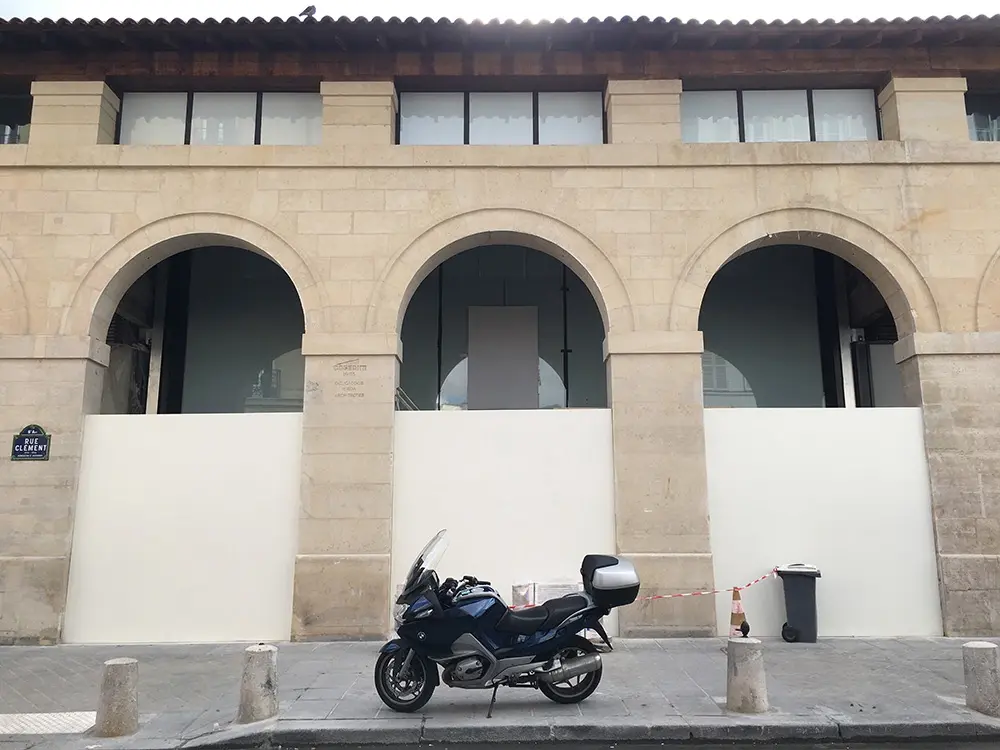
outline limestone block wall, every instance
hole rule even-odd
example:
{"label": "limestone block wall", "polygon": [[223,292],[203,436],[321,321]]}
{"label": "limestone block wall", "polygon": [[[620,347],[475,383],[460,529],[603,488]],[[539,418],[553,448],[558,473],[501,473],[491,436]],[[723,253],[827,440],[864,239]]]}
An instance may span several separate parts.
{"label": "limestone block wall", "polygon": [[[52,431],[59,460],[16,465],[0,457],[0,586],[0,640],[48,640],[58,637],[83,414],[97,409],[106,350],[101,341],[118,297],[142,271],[168,255],[209,240],[263,252],[285,268],[302,297],[307,327],[302,506],[294,607],[295,637],[374,637],[385,632],[390,550],[392,417],[400,321],[410,294],[443,257],[479,243],[521,242],[567,261],[593,292],[606,323],[610,403],[614,421],[618,546],[638,562],[646,594],[698,589],[713,584],[705,481],[698,311],[705,288],[720,265],[746,246],[793,240],[839,253],[870,275],[888,300],[903,334],[969,334],[994,330],[1000,295],[995,268],[1000,231],[992,186],[1000,177],[1000,147],[953,138],[866,143],[682,144],[671,102],[677,85],[660,82],[662,124],[600,147],[401,147],[392,145],[392,90],[324,87],[324,145],[312,147],[123,147],[42,143],[0,148],[0,422],[7,436],[33,421]],[[934,407],[926,420],[945,618],[951,634],[997,633],[1000,592],[993,572],[995,517],[987,478],[993,453],[986,441],[1000,422],[994,412],[997,351],[982,342],[941,353],[900,349],[912,403]],[[713,609],[655,603],[635,608],[622,618],[622,634],[699,634],[714,630]],[[628,98],[655,95],[625,86],[610,90],[611,123],[629,124]],[[362,396],[343,396],[338,385],[345,368],[364,373]],[[953,123],[957,99],[939,101]],[[899,118],[919,118],[921,109],[898,108]]]}

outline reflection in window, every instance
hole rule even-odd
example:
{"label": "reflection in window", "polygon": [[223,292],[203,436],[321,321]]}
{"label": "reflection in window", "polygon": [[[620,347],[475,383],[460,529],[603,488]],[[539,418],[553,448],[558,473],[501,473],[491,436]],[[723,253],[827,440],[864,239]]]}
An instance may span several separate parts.
{"label": "reflection in window", "polygon": [[748,380],[734,365],[724,358],[710,351],[704,351],[702,361],[704,402],[706,407],[756,407],[757,403]]}
{"label": "reflection in window", "polygon": [[976,94],[967,94],[966,103],[967,119],[970,137],[974,141],[993,142],[1000,141],[1000,96]]}
{"label": "reflection in window", "polygon": [[718,91],[684,91],[681,97],[682,140],[689,143],[738,142],[862,141],[879,139],[875,94],[869,89],[794,90]]}
{"label": "reflection in window", "polygon": [[295,412],[303,410],[304,382],[304,369],[305,361],[300,347],[286,352],[271,362],[268,367],[261,368],[250,388],[251,395],[245,400],[245,413],[271,412]]}
{"label": "reflection in window", "polygon": [[[437,403],[440,410],[466,410],[468,406],[468,358],[466,357],[454,367],[444,380],[439,394]],[[540,409],[566,408],[566,390],[564,382],[555,369],[542,358],[539,358],[538,400]]]}
{"label": "reflection in window", "polygon": [[[531,327],[497,327],[489,334],[500,338],[485,351],[518,357],[509,363],[517,381],[518,404],[531,400],[533,362],[538,358],[538,408],[607,408],[607,379],[603,348],[605,333],[602,316],[587,286],[574,272],[550,255],[523,247],[495,245],[470,249],[449,259],[432,271],[416,289],[407,307],[401,331],[403,354],[400,370],[401,409],[467,409],[470,345],[470,311],[480,308],[533,308],[536,312]],[[524,408],[519,406],[477,406],[476,398],[485,391],[474,382],[472,408]],[[473,329],[475,351],[483,351],[482,329]],[[473,379],[482,371],[474,360],[471,370]],[[496,370],[488,369],[492,376],[503,378]],[[537,339],[528,344],[523,335]],[[514,385],[506,379],[502,385]]]}
{"label": "reflection in window", "polygon": [[[706,290],[699,317],[705,348],[702,364],[705,407],[824,408],[895,406],[905,404],[901,378],[891,350],[898,337],[892,315],[877,287],[856,268],[829,253],[804,246],[785,245],[760,248],[738,256],[718,270]],[[854,336],[860,340],[847,346]]]}

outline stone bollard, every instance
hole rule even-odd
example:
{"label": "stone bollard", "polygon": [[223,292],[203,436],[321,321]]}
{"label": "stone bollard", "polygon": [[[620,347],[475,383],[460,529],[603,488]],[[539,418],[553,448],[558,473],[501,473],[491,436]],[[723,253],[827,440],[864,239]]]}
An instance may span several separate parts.
{"label": "stone bollard", "polygon": [[104,662],[104,666],[94,731],[97,736],[107,738],[128,736],[138,731],[138,661],[132,658],[116,658]]}
{"label": "stone bollard", "polygon": [[763,713],[769,710],[761,640],[752,638],[730,638],[728,642],[727,655],[727,710],[742,713]]}
{"label": "stone bollard", "polygon": [[278,711],[276,655],[278,649],[272,645],[260,644],[246,648],[241,683],[237,723],[243,724],[265,720],[276,716]]}
{"label": "stone bollard", "polygon": [[963,645],[963,660],[967,707],[988,716],[1000,718],[1000,657],[1000,650],[996,644],[988,642],[970,642]]}

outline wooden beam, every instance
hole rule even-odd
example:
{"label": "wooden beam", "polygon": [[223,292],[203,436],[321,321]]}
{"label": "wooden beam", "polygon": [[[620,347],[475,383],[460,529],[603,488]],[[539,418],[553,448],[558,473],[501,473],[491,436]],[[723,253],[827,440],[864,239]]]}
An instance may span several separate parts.
{"label": "wooden beam", "polygon": [[[709,77],[766,76],[779,72],[808,75],[880,75],[888,70],[903,69],[925,75],[954,70],[1000,75],[1000,46],[974,48],[961,46],[900,49],[851,49],[840,47],[819,50],[797,49],[765,49],[763,40],[758,48],[744,51],[665,48],[650,43],[646,54],[607,51],[597,55],[583,55],[583,74],[599,76],[611,71],[630,77],[647,77],[649,69],[669,77]],[[316,49],[294,49],[283,33],[275,42],[281,57],[295,61],[293,69],[302,71],[302,77],[335,74],[340,78],[360,75],[361,58],[379,60],[377,69],[391,71],[396,69],[395,56],[376,47],[350,44],[338,35],[322,36],[327,45],[316,44]],[[0,77],[27,76],[51,81],[81,73],[81,54],[70,49],[44,52],[37,42],[33,53],[9,47],[0,52]],[[146,78],[152,75],[151,49],[96,49],[86,55],[87,75]],[[241,75],[226,60],[226,55],[196,54],[191,50],[171,53],[170,75],[179,79]],[[537,49],[538,70],[524,69],[523,61],[517,65],[524,75],[546,75],[541,43]],[[426,75],[454,75],[449,69],[434,70],[431,64]],[[507,59],[526,51],[499,53]]]}

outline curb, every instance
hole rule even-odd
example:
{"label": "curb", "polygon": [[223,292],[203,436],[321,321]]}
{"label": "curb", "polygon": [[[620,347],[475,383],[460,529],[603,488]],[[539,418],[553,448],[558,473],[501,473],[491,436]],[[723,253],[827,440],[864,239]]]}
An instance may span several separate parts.
{"label": "curb", "polygon": [[230,727],[187,741],[164,741],[161,748],[142,742],[142,750],[247,750],[280,747],[323,747],[343,745],[398,746],[445,743],[454,744],[592,743],[657,742],[668,746],[695,743],[753,744],[763,742],[799,742],[836,743],[857,741],[906,743],[956,739],[965,742],[1000,742],[1000,721],[981,720],[929,721],[923,719],[891,721],[878,720],[866,721],[817,716],[742,716],[724,715],[691,721],[680,717],[609,724],[584,720],[554,723],[536,719],[493,719],[487,724],[472,725],[444,720],[288,720],[261,722],[267,726]]}

